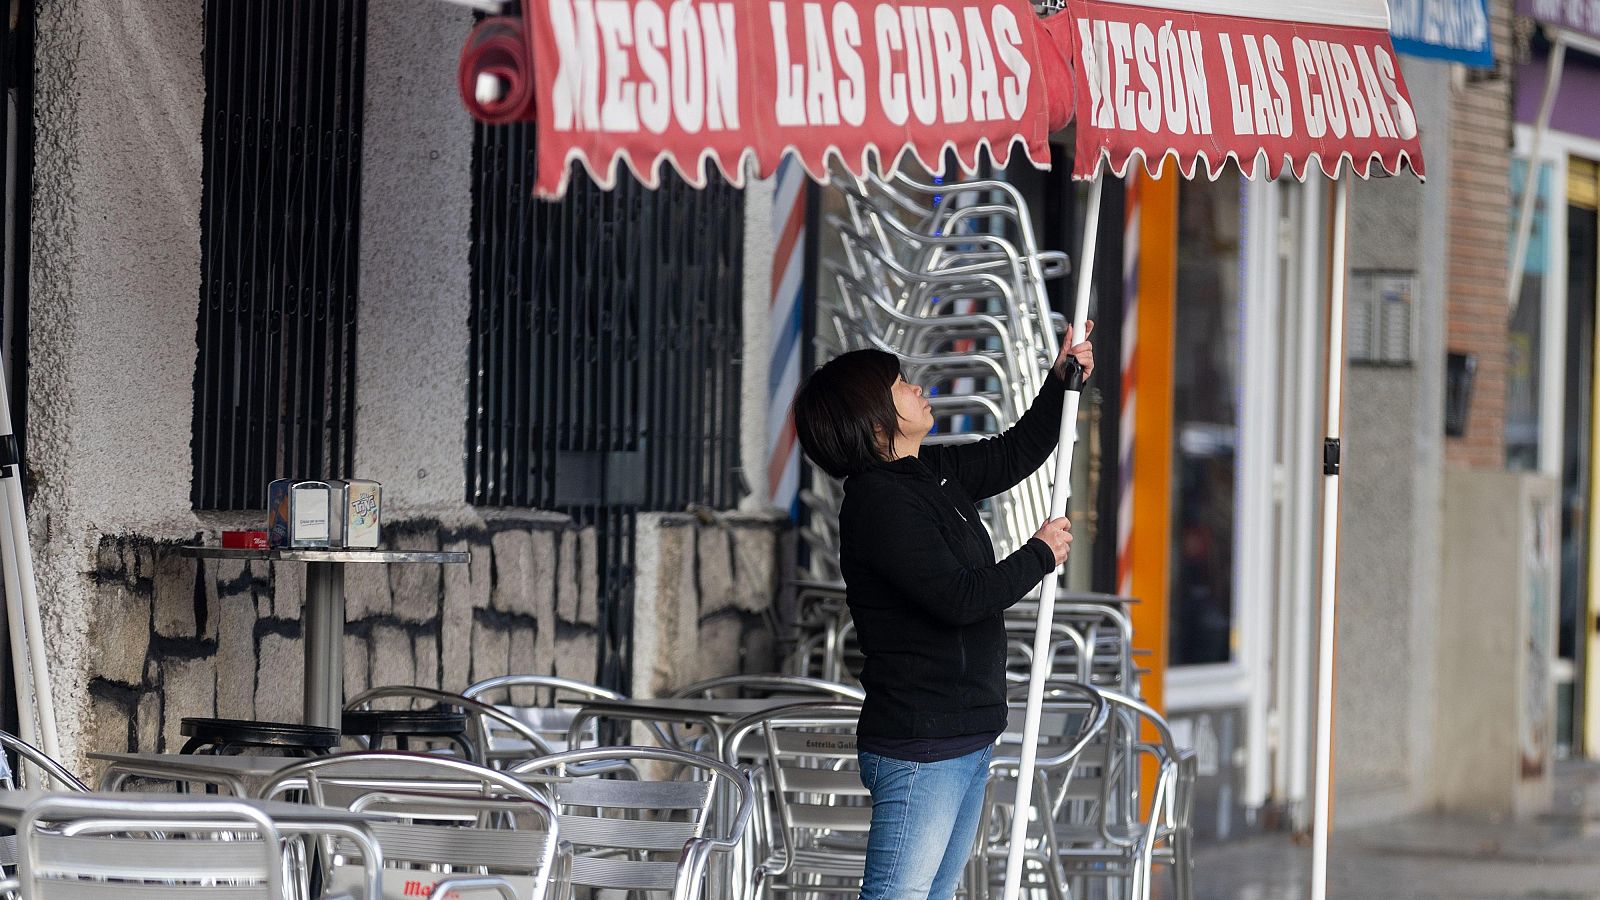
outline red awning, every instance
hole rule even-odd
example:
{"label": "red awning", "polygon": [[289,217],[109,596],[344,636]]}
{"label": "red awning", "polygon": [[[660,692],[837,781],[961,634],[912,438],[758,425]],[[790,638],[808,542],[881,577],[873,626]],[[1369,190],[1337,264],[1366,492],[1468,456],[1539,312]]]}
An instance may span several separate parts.
{"label": "red awning", "polygon": [[[869,166],[886,171],[910,153],[929,171],[941,173],[950,150],[965,168],[975,168],[980,147],[1003,164],[1017,142],[1035,164],[1048,164],[1047,136],[1069,118],[1071,98],[1064,43],[1052,40],[1030,4],[1021,0],[826,0],[802,3],[743,0],[525,0],[523,16],[486,18],[474,31],[461,60],[462,97],[478,119],[538,122],[538,195],[560,196],[573,160],[581,161],[601,185],[613,185],[620,162],[647,184],[656,185],[662,165],[671,164],[689,183],[703,185],[707,164],[714,164],[731,183],[743,183],[745,159],[753,159],[758,176],[771,175],[785,153],[793,152],[814,178],[825,180],[830,159],[861,175]],[[479,95],[482,75],[495,90]]]}
{"label": "red awning", "polygon": [[1402,164],[1423,175],[1416,111],[1407,92],[1388,33],[1388,9],[1384,0],[1221,0],[1068,0],[1076,78],[1077,148],[1075,174],[1088,177],[1104,163],[1119,177],[1137,157],[1153,175],[1172,157],[1185,177],[1193,177],[1201,164],[1213,179],[1230,158],[1250,177],[1276,177],[1287,169],[1302,180],[1313,162],[1332,178],[1346,162],[1361,177],[1400,171]]}
{"label": "red awning", "polygon": [[1077,175],[1088,178],[1105,162],[1117,176],[1137,157],[1154,173],[1173,157],[1185,178],[1203,168],[1213,178],[1231,158],[1250,176],[1304,175],[1312,162],[1334,177],[1346,162],[1361,177],[1409,168],[1423,174],[1416,116],[1389,39],[1386,0],[1068,0],[1068,12],[1041,20],[1024,0],[526,0],[522,17],[493,16],[477,25],[460,60],[461,95],[476,118],[489,122],[529,121],[538,123],[536,194],[561,196],[575,159],[608,188],[622,165],[654,187],[665,164],[699,187],[714,164],[731,183],[742,185],[749,159],[758,178],[772,174],[785,153],[793,153],[815,180],[826,181],[830,161],[857,173],[892,170],[908,154],[934,174],[943,174],[949,153],[967,170],[975,169],[981,149],[1003,166],[1017,143],[1034,165],[1048,166],[1047,137],[1077,113]]}

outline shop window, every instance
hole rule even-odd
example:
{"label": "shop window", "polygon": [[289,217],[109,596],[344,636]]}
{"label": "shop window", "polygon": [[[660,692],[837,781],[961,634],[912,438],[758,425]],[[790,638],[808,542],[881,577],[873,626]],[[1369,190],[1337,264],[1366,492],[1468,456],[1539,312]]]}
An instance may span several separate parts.
{"label": "shop window", "polygon": [[1233,659],[1232,636],[1235,611],[1233,586],[1239,410],[1242,293],[1240,271],[1241,181],[1226,176],[1214,182],[1203,180],[1184,182],[1180,188],[1175,356],[1173,516],[1170,661],[1174,665],[1221,663]]}
{"label": "shop window", "polygon": [[277,477],[325,478],[349,475],[353,450],[360,167],[366,0],[261,0],[249,3],[205,3],[205,98],[203,123],[202,276],[192,447],[194,508],[232,510],[264,508],[266,484]]}

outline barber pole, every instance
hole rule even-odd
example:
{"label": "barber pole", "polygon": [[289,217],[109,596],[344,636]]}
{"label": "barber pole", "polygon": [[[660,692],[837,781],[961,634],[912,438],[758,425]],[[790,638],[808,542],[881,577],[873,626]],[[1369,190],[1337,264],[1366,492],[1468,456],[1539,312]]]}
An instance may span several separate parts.
{"label": "barber pole", "polygon": [[797,516],[800,460],[792,407],[800,376],[802,349],[802,315],[801,296],[804,284],[806,197],[808,178],[801,165],[787,157],[776,171],[771,223],[776,240],[771,281],[772,289],[770,308],[770,354],[768,396],[769,495],[772,506],[788,510],[791,516]]}
{"label": "barber pole", "polygon": [[1118,472],[1119,486],[1117,521],[1117,591],[1124,596],[1132,595],[1132,564],[1130,542],[1133,526],[1133,475],[1137,388],[1139,241],[1142,199],[1138,178],[1127,179],[1125,194],[1125,217],[1123,275],[1124,297],[1121,351]]}

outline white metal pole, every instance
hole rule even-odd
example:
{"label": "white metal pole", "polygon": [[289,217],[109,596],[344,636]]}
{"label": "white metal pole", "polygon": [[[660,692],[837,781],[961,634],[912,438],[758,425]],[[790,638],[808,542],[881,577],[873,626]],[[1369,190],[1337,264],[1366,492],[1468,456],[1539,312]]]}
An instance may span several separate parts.
{"label": "white metal pole", "polygon": [[1528,162],[1518,214],[1516,235],[1511,258],[1511,273],[1507,288],[1509,316],[1514,315],[1519,303],[1521,283],[1525,270],[1526,255],[1530,239],[1538,176],[1541,169],[1540,153],[1543,136],[1547,130],[1563,72],[1567,41],[1565,32],[1557,30],[1553,36],[1553,42],[1547,61],[1546,81],[1529,148]]}
{"label": "white metal pole", "polygon": [[[1312,726],[1312,658],[1314,606],[1312,580],[1316,563],[1315,523],[1317,474],[1309,465],[1293,466],[1293,531],[1295,538],[1292,565],[1292,635],[1285,658],[1289,661],[1291,690],[1289,739],[1284,744],[1289,761],[1289,797],[1293,807],[1293,825],[1296,830],[1307,827],[1311,777],[1306,742]],[[1305,305],[1322,291],[1321,245],[1315,239],[1327,218],[1324,202],[1327,192],[1320,176],[1313,167],[1308,173],[1302,203],[1300,295],[1296,374],[1294,391],[1296,411],[1294,450],[1306,458],[1314,455],[1317,444],[1317,370],[1319,317]]]}
{"label": "white metal pole", "polygon": [[[4,356],[0,352],[0,442],[9,446],[14,470],[0,478],[0,484],[6,509],[0,512],[9,518],[9,539],[0,543],[0,554],[5,557],[4,573],[7,580],[8,601],[13,581],[20,596],[20,617],[25,630],[27,649],[31,664],[33,695],[33,708],[37,711],[40,746],[51,757],[60,759],[55,715],[32,558],[21,485],[22,469],[20,455],[15,452],[16,447],[10,414],[9,391],[5,379]],[[30,714],[27,702],[19,697],[19,720],[25,720]]]}
{"label": "white metal pole", "polygon": [[[1045,576],[1041,588],[1015,802],[1003,896],[1003,900],[1017,900],[1021,888],[1023,846],[1026,838],[1036,760],[1044,686],[1049,674],[1052,624],[1060,570],[1058,566]],[[1074,340],[1080,339],[1084,332],[1092,283],[1103,179],[1098,173],[1091,183],[1085,220],[1081,254],[1076,262],[1078,276],[1072,324]],[[1070,489],[1070,478],[1081,390],[1069,389],[1064,397],[1049,515],[1053,519],[1065,515]]]}
{"label": "white metal pole", "polygon": [[1334,694],[1339,496],[1339,447],[1342,413],[1342,378],[1344,365],[1343,326],[1345,301],[1348,212],[1351,188],[1349,180],[1341,178],[1336,182],[1333,230],[1332,269],[1326,387],[1327,442],[1324,453],[1323,505],[1316,731],[1312,885],[1311,900],[1325,900],[1329,830],[1331,823],[1331,763],[1332,719]]}

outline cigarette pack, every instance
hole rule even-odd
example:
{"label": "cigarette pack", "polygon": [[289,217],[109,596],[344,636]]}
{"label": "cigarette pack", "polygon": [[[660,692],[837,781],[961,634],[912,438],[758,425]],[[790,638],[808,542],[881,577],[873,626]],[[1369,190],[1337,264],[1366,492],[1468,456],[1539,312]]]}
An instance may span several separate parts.
{"label": "cigarette pack", "polygon": [[382,489],[380,482],[366,480],[348,480],[346,484],[344,511],[344,543],[346,547],[358,549],[376,549],[380,544],[381,515],[382,505],[381,499]]}
{"label": "cigarette pack", "polygon": [[290,546],[290,502],[292,481],[288,479],[276,479],[269,484],[267,494],[268,521],[267,525],[268,545],[272,548],[285,548]]}
{"label": "cigarette pack", "polygon": [[291,517],[290,546],[296,548],[326,548],[340,546],[342,517],[334,515],[343,499],[343,484],[338,482],[304,481],[293,484],[291,495]]}
{"label": "cigarette pack", "polygon": [[268,532],[256,530],[224,530],[221,536],[221,544],[223,548],[232,549],[265,549],[269,548]]}

